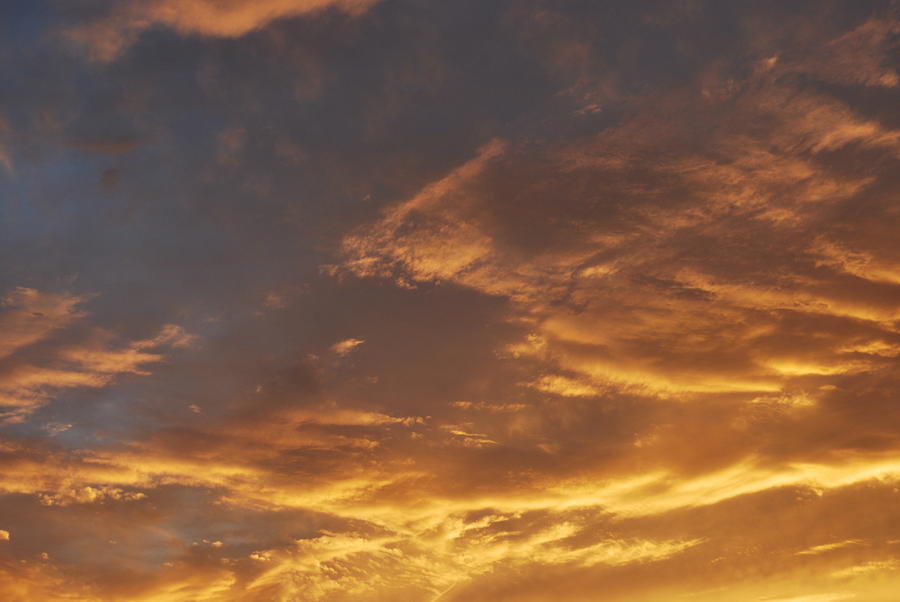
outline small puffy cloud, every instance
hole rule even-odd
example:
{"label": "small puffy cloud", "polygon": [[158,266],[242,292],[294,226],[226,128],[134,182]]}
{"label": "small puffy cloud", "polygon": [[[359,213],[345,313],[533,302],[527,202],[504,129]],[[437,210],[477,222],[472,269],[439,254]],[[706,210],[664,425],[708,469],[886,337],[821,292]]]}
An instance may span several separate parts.
{"label": "small puffy cloud", "polygon": [[132,347],[138,349],[151,348],[166,345],[175,348],[189,347],[195,343],[198,337],[188,333],[181,326],[174,324],[165,324],[156,336],[143,340],[132,343]]}
{"label": "small puffy cloud", "polygon": [[529,385],[537,390],[558,395],[565,397],[592,397],[600,394],[600,390],[592,384],[583,380],[574,379],[559,375],[545,375]]}
{"label": "small puffy cloud", "polygon": [[340,341],[331,346],[331,351],[342,357],[349,355],[349,354],[366,341],[362,339],[351,338]]}
{"label": "small puffy cloud", "polygon": [[69,487],[50,493],[42,493],[37,496],[43,506],[67,506],[73,504],[85,504],[100,503],[110,501],[118,501],[127,502],[140,500],[147,497],[145,493],[137,491],[127,491],[120,488],[105,485],[95,486],[86,485],[82,487]]}
{"label": "small puffy cloud", "polygon": [[51,436],[55,436],[72,428],[74,424],[66,423],[52,422],[43,426],[43,430],[44,430]]}

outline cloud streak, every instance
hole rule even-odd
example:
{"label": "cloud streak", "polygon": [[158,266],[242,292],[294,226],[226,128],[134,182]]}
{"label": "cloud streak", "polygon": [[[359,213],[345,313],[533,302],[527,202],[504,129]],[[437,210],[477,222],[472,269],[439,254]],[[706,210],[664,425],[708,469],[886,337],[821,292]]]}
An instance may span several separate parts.
{"label": "cloud streak", "polygon": [[66,30],[66,35],[75,41],[85,45],[93,57],[104,62],[117,58],[144,30],[159,26],[170,28],[182,35],[194,35],[231,38],[239,37],[264,27],[275,20],[335,9],[351,14],[360,14],[378,0],[263,0],[259,1],[237,0],[216,1],[212,0],[191,0],[187,2],[171,0],[153,0],[149,2],[126,2],[112,5],[107,14],[89,23]]}

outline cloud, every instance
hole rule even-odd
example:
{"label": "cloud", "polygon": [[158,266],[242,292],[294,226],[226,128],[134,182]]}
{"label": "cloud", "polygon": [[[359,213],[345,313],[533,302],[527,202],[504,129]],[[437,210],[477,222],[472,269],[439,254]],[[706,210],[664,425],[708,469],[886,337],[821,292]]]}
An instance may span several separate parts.
{"label": "cloud", "polygon": [[194,35],[232,38],[241,36],[264,27],[275,20],[335,9],[351,14],[362,13],[377,0],[226,0],[222,2],[211,0],[192,0],[185,2],[174,0],[153,0],[149,2],[127,2],[113,5],[108,14],[90,23],[68,30],[65,34],[75,41],[85,45],[95,59],[102,61],[115,60],[144,30],[157,26],[167,27],[182,35]]}
{"label": "cloud", "polygon": [[[874,257],[858,253],[851,269],[847,260],[821,258],[835,243],[823,245],[814,225],[823,206],[835,207],[864,193],[872,176],[830,175],[814,158],[855,145],[897,153],[898,133],[857,117],[840,103],[771,83],[765,75],[750,75],[745,92],[728,105],[745,118],[714,127],[702,150],[678,157],[682,131],[667,123],[653,141],[666,152],[659,162],[646,163],[646,131],[657,118],[655,105],[630,121],[600,133],[595,141],[536,158],[531,148],[512,149],[497,141],[479,150],[477,156],[344,239],[342,269],[362,277],[390,278],[400,286],[446,281],[512,299],[537,329],[532,335],[545,342],[543,349],[511,346],[517,355],[551,360],[556,367],[581,374],[580,394],[594,393],[606,383],[654,390],[661,393],[774,392],[786,386],[787,377],[869,371],[875,364],[858,362],[839,352],[817,362],[772,357],[764,363],[757,358],[758,330],[775,327],[777,311],[798,311],[868,320],[887,335],[897,314],[890,302],[881,305],[875,294],[853,294],[837,274],[816,271],[816,265],[835,265],[856,275],[878,271],[877,282],[891,282],[892,265],[876,268]],[[624,208],[611,208],[607,214],[566,215],[566,200],[542,241],[515,241],[507,230],[529,206],[524,199],[513,205],[491,193],[502,179],[518,175],[518,199],[538,198],[538,191],[561,155],[568,178],[595,181],[630,200]],[[749,254],[692,256],[691,246],[733,240],[743,254],[757,241],[774,240],[781,236],[791,236],[782,253],[766,259],[779,267],[765,275]],[[547,392],[576,391],[560,376],[545,376],[532,385]],[[761,135],[745,129],[755,119],[769,120],[773,125]],[[644,182],[635,190],[633,169],[642,170]],[[617,155],[617,162],[598,162],[593,156]],[[723,320],[745,326],[731,333]],[[531,171],[519,171],[519,162],[531,166]],[[667,101],[682,106],[677,94]]]}
{"label": "cloud", "polygon": [[107,386],[117,374],[132,374],[147,375],[144,365],[163,361],[163,355],[144,351],[164,346],[181,347],[189,345],[194,338],[175,325],[167,325],[154,337],[118,347],[112,343],[113,334],[97,329],[76,343],[65,342],[64,331],[85,318],[87,314],[77,309],[83,298],[74,296],[45,294],[33,289],[18,288],[3,300],[8,309],[0,315],[0,325],[4,326],[0,341],[0,407],[4,408],[0,415],[5,422],[22,422],[32,413],[49,402],[60,391],[81,387],[96,388]]}
{"label": "cloud", "polygon": [[84,487],[58,491],[51,494],[42,494],[38,496],[42,504],[48,506],[63,506],[75,503],[99,503],[105,500],[126,501],[134,501],[146,498],[145,494],[141,492],[127,492],[119,488],[83,486]]}
{"label": "cloud", "polygon": [[366,342],[361,339],[350,338],[339,342],[331,346],[331,351],[342,357],[347,356],[359,346]]}
{"label": "cloud", "polygon": [[[884,3],[728,5],[700,0],[674,3],[428,2],[88,1],[36,12],[15,10],[0,60],[30,77],[10,79],[3,156],[15,158],[15,178],[0,178],[0,251],[7,257],[0,321],[0,514],[13,539],[0,546],[0,599],[493,602],[698,600],[892,600],[898,587],[900,445],[897,216],[896,15]],[[73,39],[97,61],[70,52]]]}
{"label": "cloud", "polygon": [[859,540],[847,540],[845,541],[818,545],[796,553],[799,555],[813,555],[820,554],[847,547],[848,546],[854,546],[863,543]]}
{"label": "cloud", "polygon": [[3,337],[0,341],[0,358],[7,357],[19,349],[35,343],[50,335],[54,331],[83,316],[76,308],[84,300],[78,296],[44,294],[36,290],[19,287],[2,299],[3,305],[7,308],[0,316],[0,326],[3,332]]}
{"label": "cloud", "polygon": [[812,48],[796,64],[778,65],[780,71],[810,73],[829,81],[845,84],[861,84],[867,86],[896,87],[900,82],[900,78],[895,68],[891,65],[890,54],[892,46],[891,38],[900,31],[900,25],[896,18],[870,18],[852,30],[841,35],[830,41],[822,48]]}
{"label": "cloud", "polygon": [[13,174],[14,170],[11,156],[4,140],[8,129],[7,120],[2,116],[0,116],[0,163],[4,168],[7,175]]}

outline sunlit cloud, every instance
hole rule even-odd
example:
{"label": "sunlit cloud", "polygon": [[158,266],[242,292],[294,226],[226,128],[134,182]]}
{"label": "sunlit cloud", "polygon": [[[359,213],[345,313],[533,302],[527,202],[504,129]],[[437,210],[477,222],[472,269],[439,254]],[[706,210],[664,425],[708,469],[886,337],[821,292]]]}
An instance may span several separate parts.
{"label": "sunlit cloud", "polygon": [[541,0],[458,3],[361,0],[90,1],[68,5],[12,3],[1,53],[10,73],[0,123],[0,253],[7,258],[0,280],[0,599],[15,601],[271,602],[519,602],[572,601],[889,602],[900,587],[900,412],[900,247],[898,243],[897,11],[883,3],[730,5],[715,2],[555,3]]}
{"label": "sunlit cloud", "polygon": [[331,346],[331,350],[336,354],[343,357],[349,354],[359,346],[363,344],[365,341],[361,339],[355,339],[351,338],[338,342]]}
{"label": "sunlit cloud", "polygon": [[[188,345],[194,339],[177,326],[168,324],[153,338],[135,341],[128,345],[117,348],[109,343],[113,334],[98,329],[78,343],[46,342],[58,331],[85,317],[85,313],[76,309],[82,299],[74,296],[44,294],[32,289],[19,288],[5,298],[5,304],[10,308],[0,316],[6,327],[0,336],[0,420],[8,422],[21,422],[31,413],[47,403],[56,394],[69,389],[85,387],[94,388],[104,387],[120,374],[148,375],[145,365],[163,361],[163,354],[141,351],[165,346],[176,347]],[[27,359],[29,348],[43,342],[44,364],[33,363]]]}
{"label": "sunlit cloud", "polygon": [[112,5],[107,15],[93,22],[69,29],[65,32],[68,37],[86,46],[94,58],[104,61],[113,60],[136,39],[143,30],[159,25],[171,28],[182,35],[197,35],[217,37],[238,37],[261,28],[278,19],[317,12],[333,8],[352,14],[362,12],[378,0],[227,0],[223,2],[204,0],[175,1],[171,0],[154,0],[147,2],[125,2]]}

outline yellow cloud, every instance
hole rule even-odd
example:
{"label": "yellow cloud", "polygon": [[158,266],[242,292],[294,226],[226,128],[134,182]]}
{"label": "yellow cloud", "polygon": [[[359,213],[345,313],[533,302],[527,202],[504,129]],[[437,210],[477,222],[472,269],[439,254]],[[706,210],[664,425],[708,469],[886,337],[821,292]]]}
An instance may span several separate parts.
{"label": "yellow cloud", "polygon": [[361,339],[350,338],[339,342],[331,346],[331,351],[338,355],[343,357],[348,355],[359,346],[366,342]]}

